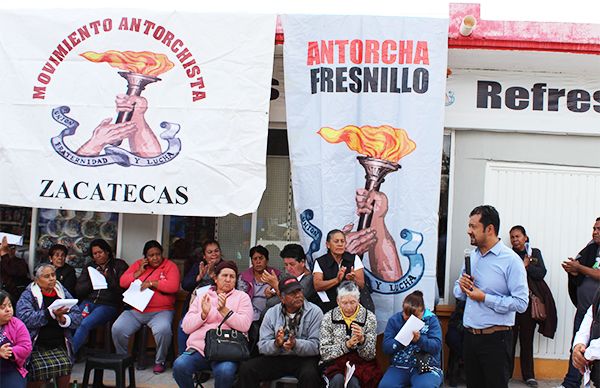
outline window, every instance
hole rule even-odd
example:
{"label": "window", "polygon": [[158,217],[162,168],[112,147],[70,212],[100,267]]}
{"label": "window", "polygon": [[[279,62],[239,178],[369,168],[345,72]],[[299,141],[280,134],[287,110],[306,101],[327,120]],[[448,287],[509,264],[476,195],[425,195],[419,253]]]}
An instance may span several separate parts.
{"label": "window", "polygon": [[118,213],[46,209],[39,209],[37,228],[38,237],[36,247],[35,265],[47,260],[49,248],[54,244],[61,244],[66,246],[68,250],[67,262],[75,268],[78,276],[81,270],[91,259],[88,251],[90,243],[95,239],[101,238],[107,241],[114,251],[116,246],[118,226]]}

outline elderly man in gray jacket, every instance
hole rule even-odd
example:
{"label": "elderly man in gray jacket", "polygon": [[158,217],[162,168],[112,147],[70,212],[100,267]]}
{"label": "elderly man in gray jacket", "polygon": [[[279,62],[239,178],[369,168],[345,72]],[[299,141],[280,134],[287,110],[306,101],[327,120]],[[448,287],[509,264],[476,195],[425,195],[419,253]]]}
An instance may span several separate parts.
{"label": "elderly man in gray jacket", "polygon": [[323,315],[319,307],[305,300],[301,284],[295,277],[286,276],[279,283],[279,289],[282,303],[272,307],[266,313],[260,329],[260,338],[257,345],[262,356],[243,362],[239,370],[239,387],[258,387],[261,381],[272,381],[284,376],[293,376],[297,378],[301,387],[319,387],[324,384],[318,367],[319,357],[319,343],[320,327]]}

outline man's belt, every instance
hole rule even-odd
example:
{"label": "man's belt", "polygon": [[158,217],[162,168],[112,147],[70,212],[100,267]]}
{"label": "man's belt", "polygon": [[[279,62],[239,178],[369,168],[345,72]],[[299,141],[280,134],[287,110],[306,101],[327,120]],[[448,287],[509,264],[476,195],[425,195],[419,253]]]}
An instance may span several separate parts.
{"label": "man's belt", "polygon": [[470,333],[475,335],[479,335],[484,334],[484,335],[491,334],[502,331],[506,331],[511,330],[512,327],[510,326],[495,325],[490,327],[481,329],[477,329],[465,327],[466,330]]}

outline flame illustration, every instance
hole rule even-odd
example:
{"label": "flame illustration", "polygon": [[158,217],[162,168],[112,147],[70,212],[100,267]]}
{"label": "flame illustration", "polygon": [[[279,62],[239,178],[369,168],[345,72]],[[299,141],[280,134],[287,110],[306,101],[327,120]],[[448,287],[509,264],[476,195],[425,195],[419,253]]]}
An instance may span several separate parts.
{"label": "flame illustration", "polygon": [[107,62],[110,66],[131,72],[155,77],[171,69],[174,65],[165,54],[161,54],[145,51],[141,52],[109,50],[103,53],[98,53],[91,51],[85,52],[80,55],[90,61],[98,63],[103,62]]}
{"label": "flame illustration", "polygon": [[341,129],[337,130],[327,127],[321,128],[318,132],[323,139],[330,143],[336,143],[345,142],[349,148],[356,151],[361,154],[377,159],[381,159],[396,163],[403,157],[407,155],[416,149],[416,143],[409,138],[407,132],[403,129],[399,129],[386,125],[377,127],[367,126],[358,127],[352,125],[348,125]]}

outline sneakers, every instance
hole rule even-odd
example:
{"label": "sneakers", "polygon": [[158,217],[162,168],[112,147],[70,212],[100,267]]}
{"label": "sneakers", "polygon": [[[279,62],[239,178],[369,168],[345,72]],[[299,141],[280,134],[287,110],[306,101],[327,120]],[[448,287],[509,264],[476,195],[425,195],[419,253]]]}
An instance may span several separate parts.
{"label": "sneakers", "polygon": [[530,387],[538,387],[538,383],[534,378],[530,378],[525,381],[525,384]]}
{"label": "sneakers", "polygon": [[160,374],[164,372],[166,370],[165,363],[156,363],[153,368],[153,373],[156,374]]}

